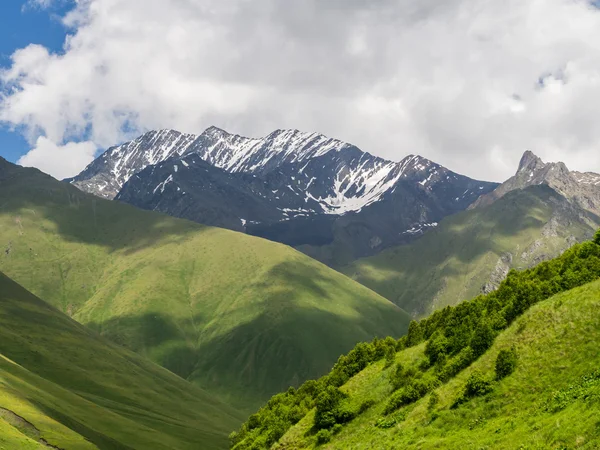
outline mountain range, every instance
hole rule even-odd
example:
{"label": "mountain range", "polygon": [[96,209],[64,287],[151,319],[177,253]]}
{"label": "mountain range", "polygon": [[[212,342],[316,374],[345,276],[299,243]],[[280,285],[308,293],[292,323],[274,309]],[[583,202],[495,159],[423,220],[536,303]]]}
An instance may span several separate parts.
{"label": "mountain range", "polygon": [[295,130],[278,130],[263,138],[255,139],[233,135],[214,127],[197,136],[166,130],[149,132],[134,140],[108,150],[88,166],[82,173],[68,181],[87,192],[205,224],[228,228],[288,244],[332,266],[337,266],[361,256],[372,255],[391,245],[409,242],[425,230],[434,227],[443,217],[465,209],[482,195],[491,192],[498,184],[471,180],[419,156],[410,155],[395,163],[364,152],[352,145],[314,133],[306,133]]}

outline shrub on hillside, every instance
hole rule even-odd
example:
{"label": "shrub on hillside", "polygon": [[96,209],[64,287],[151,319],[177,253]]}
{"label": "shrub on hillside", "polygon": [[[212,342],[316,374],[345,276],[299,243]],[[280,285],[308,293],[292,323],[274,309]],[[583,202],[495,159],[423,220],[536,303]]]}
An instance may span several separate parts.
{"label": "shrub on hillside", "polygon": [[472,398],[489,394],[493,389],[491,381],[486,379],[481,373],[476,371],[471,374],[466,383],[462,395],[456,400],[452,406],[452,409],[466,402]]}
{"label": "shrub on hillside", "polygon": [[400,407],[408,405],[415,402],[426,395],[431,389],[432,385],[423,379],[413,379],[403,388],[392,395],[389,400],[385,408],[384,413],[386,415],[400,408]]}
{"label": "shrub on hillside", "polygon": [[428,411],[433,411],[439,402],[439,395],[436,391],[432,391],[430,395],[427,407]]}
{"label": "shrub on hillside", "polygon": [[416,369],[412,367],[405,368],[401,363],[397,363],[394,370],[390,375],[390,382],[394,391],[404,386],[410,382],[418,373]]}
{"label": "shrub on hillside", "polygon": [[468,379],[465,388],[465,395],[468,397],[484,396],[492,391],[492,385],[491,381],[487,380],[480,372],[473,372]]}
{"label": "shrub on hillside", "polygon": [[396,351],[395,347],[391,347],[387,349],[385,356],[385,366],[383,367],[387,368],[391,366],[394,363],[396,355]]}
{"label": "shrub on hillside", "polygon": [[515,369],[517,364],[517,360],[518,356],[515,348],[514,347],[510,349],[502,349],[499,353],[496,359],[495,366],[496,378],[500,380],[513,373]]}
{"label": "shrub on hillside", "polygon": [[409,325],[408,331],[406,337],[406,345],[409,347],[416,345],[423,340],[423,330],[418,321],[412,320]]}
{"label": "shrub on hillside", "polygon": [[344,393],[334,386],[328,386],[324,391],[320,393],[316,400],[316,412],[314,422],[314,426],[317,430],[330,428],[337,423],[336,417],[338,406],[342,399],[346,397]]}
{"label": "shrub on hillside", "polygon": [[446,382],[455,376],[461,371],[469,366],[475,358],[475,354],[473,350],[469,345],[460,351],[457,355],[447,360],[444,366],[442,366],[438,372],[438,377],[442,382]]}
{"label": "shrub on hillside", "polygon": [[598,245],[600,245],[600,230],[598,230],[595,235],[594,239],[594,243]]}
{"label": "shrub on hillside", "polygon": [[471,340],[470,346],[473,350],[475,357],[476,358],[484,354],[489,348],[493,343],[494,337],[494,333],[490,325],[486,320],[482,320],[477,327]]}
{"label": "shrub on hillside", "polygon": [[427,342],[425,349],[425,354],[429,359],[430,365],[433,365],[446,355],[448,351],[449,347],[449,343],[448,339],[441,331],[437,331]]}
{"label": "shrub on hillside", "polygon": [[316,435],[316,440],[318,445],[321,445],[327,443],[331,440],[332,434],[329,430],[323,429],[321,429]]}

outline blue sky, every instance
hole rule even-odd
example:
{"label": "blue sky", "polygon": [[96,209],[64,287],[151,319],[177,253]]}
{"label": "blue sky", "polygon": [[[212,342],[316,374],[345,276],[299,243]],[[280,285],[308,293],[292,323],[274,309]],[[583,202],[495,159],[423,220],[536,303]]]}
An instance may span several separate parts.
{"label": "blue sky", "polygon": [[[40,44],[54,52],[59,52],[62,48],[67,31],[60,22],[58,16],[64,13],[69,7],[69,1],[56,2],[54,6],[44,9],[34,6],[28,5],[26,0],[1,0],[0,5],[0,67],[5,70],[10,64],[10,57],[13,52],[30,44]],[[20,156],[28,151],[30,146],[19,132],[13,132],[6,126],[0,124],[0,155],[11,161],[15,162]]]}

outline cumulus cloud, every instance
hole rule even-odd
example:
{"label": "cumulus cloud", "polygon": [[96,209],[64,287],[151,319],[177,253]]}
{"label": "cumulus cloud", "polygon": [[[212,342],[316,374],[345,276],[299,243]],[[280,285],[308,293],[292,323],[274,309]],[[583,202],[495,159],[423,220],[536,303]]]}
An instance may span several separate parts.
{"label": "cumulus cloud", "polygon": [[33,45],[13,53],[11,67],[0,74],[5,93],[0,100],[0,120],[26,130],[30,139],[42,136],[58,144],[86,139],[103,148],[150,129],[167,127],[196,133],[213,124],[237,133],[258,136],[280,127],[318,131],[356,144],[364,150],[394,160],[415,152],[470,176],[500,181],[513,173],[522,151],[529,148],[546,160],[563,160],[573,169],[600,171],[600,128],[594,124],[600,113],[600,11],[585,0],[449,0],[442,2],[435,0],[306,0],[298,3],[284,0],[79,0],[62,21],[72,32],[59,55]]}
{"label": "cumulus cloud", "polygon": [[18,164],[29,167],[36,167],[58,179],[64,179],[78,174],[80,170],[92,161],[97,150],[95,144],[91,142],[71,142],[61,146],[57,145],[45,137],[41,136],[37,140],[34,148],[18,160]]}

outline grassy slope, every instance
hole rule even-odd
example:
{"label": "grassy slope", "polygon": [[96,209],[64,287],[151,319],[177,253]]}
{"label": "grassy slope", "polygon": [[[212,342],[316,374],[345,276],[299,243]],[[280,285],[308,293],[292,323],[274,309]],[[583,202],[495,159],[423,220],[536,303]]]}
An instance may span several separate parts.
{"label": "grassy slope", "polygon": [[304,380],[322,375],[337,359],[357,342],[379,335],[401,335],[406,331],[408,316],[393,304],[361,285],[288,247],[239,233],[208,227],[96,198],[31,169],[25,169],[0,162],[0,246],[0,269],[31,291],[83,323],[207,389],[239,408],[249,410],[255,408],[272,394]]}
{"label": "grassy slope", "polygon": [[168,371],[102,338],[61,313],[0,273],[0,448],[38,448],[41,438],[62,449],[166,449],[222,448],[226,446],[228,431],[240,421],[240,413],[222,404],[210,395]]}
{"label": "grassy slope", "polygon": [[[374,424],[381,415],[391,389],[388,380],[390,369],[383,369],[384,360],[372,365],[350,380],[342,389],[351,395],[349,401],[357,405],[367,399],[377,400],[376,405],[349,424],[327,444],[319,448],[336,449],[394,449],[417,448],[421,449],[450,448],[475,449],[539,449],[578,448],[595,449],[600,447],[600,388],[598,384],[588,392],[588,398],[567,403],[566,409],[556,412],[546,412],[543,406],[559,390],[564,390],[598,368],[599,358],[597,342],[600,338],[600,318],[597,313],[600,303],[600,280],[558,295],[533,307],[498,337],[485,355],[437,391],[441,399],[433,411],[428,411],[429,396],[400,411],[399,415],[407,417],[388,430],[379,428]],[[454,410],[449,407],[461,393],[470,374],[476,370],[489,377],[493,377],[495,359],[499,350],[516,346],[519,357],[516,372],[495,384],[493,393],[472,400]],[[304,433],[310,428],[314,414],[309,414],[283,438],[278,448],[293,449],[315,447],[314,437],[305,437]],[[424,358],[423,344],[398,353],[395,359],[405,365],[416,364]]]}
{"label": "grassy slope", "polygon": [[413,244],[391,248],[375,256],[359,260],[341,271],[347,275],[379,293],[415,316],[425,316],[433,311],[478,295],[497,265],[501,256],[509,252],[513,255],[511,268],[527,268],[540,261],[557,255],[570,246],[568,239],[572,236],[580,241],[590,238],[600,223],[597,218],[590,217],[583,221],[571,217],[568,224],[555,220],[558,194],[544,186],[535,186],[525,190],[512,192],[491,206],[463,212],[447,218],[436,229],[429,232]]}

